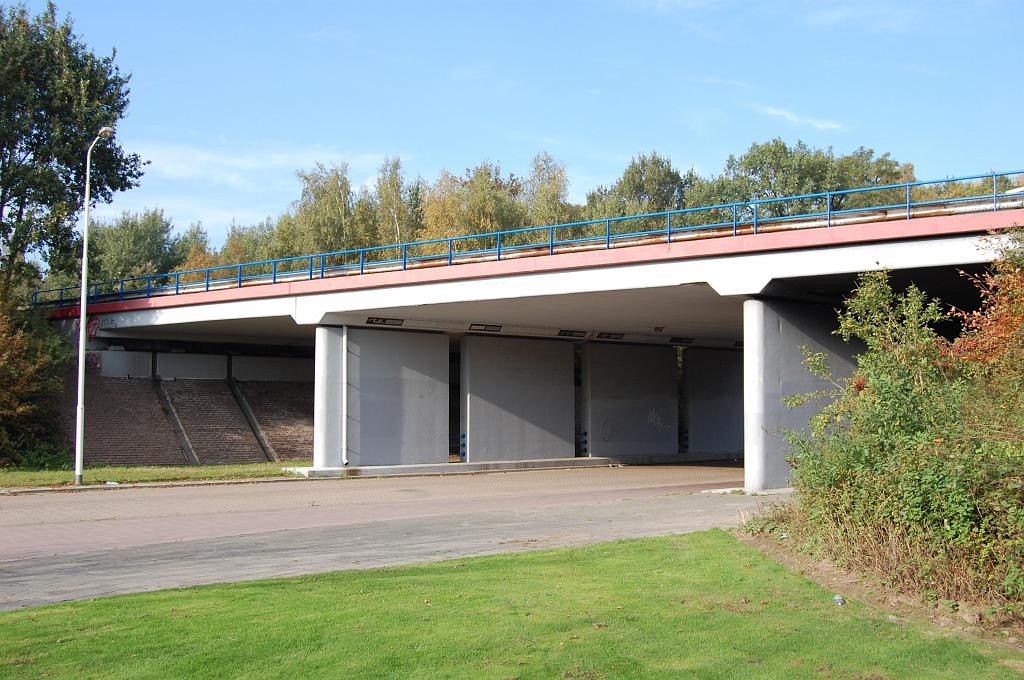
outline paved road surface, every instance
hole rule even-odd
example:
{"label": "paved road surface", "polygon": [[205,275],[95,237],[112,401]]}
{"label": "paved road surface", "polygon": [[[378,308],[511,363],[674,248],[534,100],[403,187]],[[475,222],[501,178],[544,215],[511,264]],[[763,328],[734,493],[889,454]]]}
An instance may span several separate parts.
{"label": "paved road surface", "polygon": [[699,493],[700,489],[741,485],[742,469],[682,465],[499,473],[468,476],[303,481],[239,485],[106,490],[0,497],[0,609],[170,587],[400,564],[697,530],[736,524],[739,511],[755,507],[758,498]]}

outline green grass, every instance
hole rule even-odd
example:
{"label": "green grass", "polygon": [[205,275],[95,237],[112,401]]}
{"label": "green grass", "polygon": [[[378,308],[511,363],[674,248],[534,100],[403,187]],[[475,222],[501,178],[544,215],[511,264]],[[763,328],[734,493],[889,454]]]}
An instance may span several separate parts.
{"label": "green grass", "polygon": [[1005,663],[1024,663],[1024,655],[998,646],[942,633],[926,622],[890,623],[885,614],[854,601],[841,608],[831,602],[832,594],[719,531],[395,568],[164,591],[0,613],[0,677],[149,678],[571,678],[1008,678],[1021,677]]}
{"label": "green grass", "polygon": [[[309,466],[311,461],[287,461],[276,463],[264,463],[240,465],[168,466],[117,466],[87,467],[84,471],[84,484],[101,484],[107,481],[114,481],[122,483],[191,480],[262,478],[286,476],[281,467],[294,467]],[[0,487],[35,487],[67,485],[73,483],[73,472],[69,470],[25,470],[0,468]]]}

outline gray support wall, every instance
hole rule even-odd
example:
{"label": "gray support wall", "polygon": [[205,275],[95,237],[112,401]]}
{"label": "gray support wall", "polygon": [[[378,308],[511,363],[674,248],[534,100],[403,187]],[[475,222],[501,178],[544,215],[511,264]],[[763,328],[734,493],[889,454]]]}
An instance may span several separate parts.
{"label": "gray support wall", "polygon": [[165,379],[224,379],[228,378],[227,369],[227,355],[221,355],[181,353],[162,353],[157,353],[157,375]]}
{"label": "gray support wall", "polygon": [[574,437],[575,421],[573,372],[573,344],[560,341],[468,336],[462,339],[461,350],[462,431],[466,436],[468,461],[520,460],[573,457],[575,453]]}
{"label": "gray support wall", "polygon": [[701,348],[692,347],[684,350],[684,397],[688,435],[688,450],[685,459],[690,461],[730,459],[742,456],[744,444],[743,353],[737,350]]}
{"label": "gray support wall", "polygon": [[678,395],[676,377],[676,351],[674,347],[662,347],[589,343],[583,346],[583,429],[587,434],[589,455],[641,460],[649,456],[678,456]]}
{"label": "gray support wall", "polygon": [[231,370],[233,379],[244,381],[306,382],[314,381],[314,361],[307,358],[279,357],[236,356],[232,358]]}
{"label": "gray support wall", "polygon": [[105,377],[148,378],[152,376],[152,352],[124,351],[98,351],[90,354],[98,358],[101,375]]}
{"label": "gray support wall", "polygon": [[809,372],[803,364],[802,346],[806,346],[815,352],[827,352],[835,376],[850,375],[855,370],[854,349],[831,333],[837,324],[834,309],[824,306],[748,300],[744,304],[744,397],[745,487],[752,491],[783,487],[789,484],[789,467],[785,459],[789,447],[780,433],[783,429],[800,429],[806,427],[809,418],[822,404],[811,404],[799,409],[790,409],[783,405],[782,399],[790,395],[808,393],[826,386]]}
{"label": "gray support wall", "polygon": [[386,465],[444,463],[448,461],[449,397],[449,341],[445,334],[359,329],[349,329],[348,348],[348,456],[350,465]]}

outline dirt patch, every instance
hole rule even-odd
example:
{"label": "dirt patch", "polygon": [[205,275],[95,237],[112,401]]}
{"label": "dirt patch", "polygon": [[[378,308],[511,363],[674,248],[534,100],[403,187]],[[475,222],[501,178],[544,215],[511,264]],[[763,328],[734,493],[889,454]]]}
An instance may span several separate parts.
{"label": "dirt patch", "polygon": [[826,559],[813,558],[798,551],[795,543],[770,536],[752,535],[736,529],[733,534],[739,540],[836,594],[862,601],[884,612],[891,623],[908,624],[914,619],[930,621],[942,630],[961,634],[969,637],[1001,643],[1019,651],[1024,650],[1024,626],[1019,622],[996,621],[985,617],[982,610],[963,607],[954,612],[949,612],[909,595],[898,592],[876,581],[845,569]]}

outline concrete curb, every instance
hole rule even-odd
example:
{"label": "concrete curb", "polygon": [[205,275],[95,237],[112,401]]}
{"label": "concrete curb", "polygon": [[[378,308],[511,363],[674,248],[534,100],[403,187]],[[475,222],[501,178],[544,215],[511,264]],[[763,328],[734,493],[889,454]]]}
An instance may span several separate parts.
{"label": "concrete curb", "polygon": [[[216,479],[200,480],[170,480],[166,481],[108,484],[93,484],[82,486],[13,487],[0,489],[0,497],[52,493],[75,493],[97,491],[114,491],[122,489],[144,489],[232,485],[340,480],[394,478],[411,477],[477,475],[482,474],[527,472],[541,470],[560,470],[591,469],[601,467],[624,467],[620,464],[603,462],[598,464],[545,466],[529,467],[520,465],[507,467],[496,467],[493,462],[477,469],[419,470],[394,470],[405,466],[385,466],[380,471],[368,472],[360,468],[351,468],[355,474],[269,477],[261,478]],[[529,461],[514,461],[518,464]],[[453,463],[448,465],[466,465]],[[422,466],[432,468],[436,466]]]}
{"label": "concrete curb", "polygon": [[192,480],[172,480],[156,482],[144,482],[108,484],[91,484],[83,486],[72,486],[22,487],[0,488],[0,496],[15,495],[25,495],[45,493],[74,493],[92,491],[108,491],[122,489],[157,488],[253,484],[283,482],[311,481],[302,477],[295,476],[281,477],[222,479]]}

